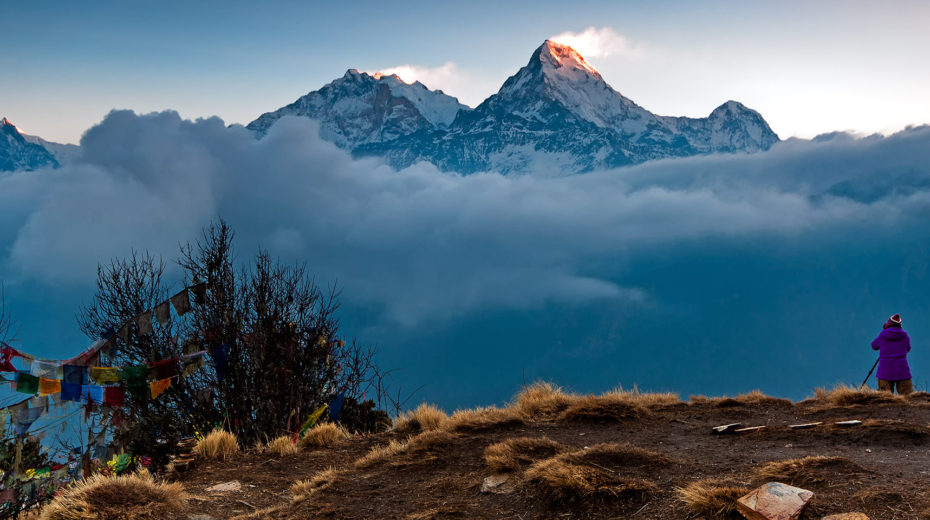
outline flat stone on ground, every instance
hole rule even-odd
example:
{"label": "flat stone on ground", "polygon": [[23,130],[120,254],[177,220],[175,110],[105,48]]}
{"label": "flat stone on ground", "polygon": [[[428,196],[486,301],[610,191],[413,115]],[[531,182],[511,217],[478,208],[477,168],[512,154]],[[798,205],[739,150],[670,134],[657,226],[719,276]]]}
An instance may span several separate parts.
{"label": "flat stone on ground", "polygon": [[485,478],[480,489],[481,493],[487,493],[506,494],[513,491],[513,485],[509,483],[510,476],[506,474],[495,474]]}
{"label": "flat stone on ground", "polygon": [[813,495],[813,492],[776,482],[769,482],[751,492],[737,500],[737,509],[747,520],[797,520],[801,512]]}
{"label": "flat stone on ground", "polygon": [[856,512],[852,513],[848,513],[836,514],[823,517],[823,520],[870,520],[868,516],[862,513]]}
{"label": "flat stone on ground", "polygon": [[217,484],[206,489],[207,492],[224,492],[241,491],[241,483],[236,480],[233,481]]}

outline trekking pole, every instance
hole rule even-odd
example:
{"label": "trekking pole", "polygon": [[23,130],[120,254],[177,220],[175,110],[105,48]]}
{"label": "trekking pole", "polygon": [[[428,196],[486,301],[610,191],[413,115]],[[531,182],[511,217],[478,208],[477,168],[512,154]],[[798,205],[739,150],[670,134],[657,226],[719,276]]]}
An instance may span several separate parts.
{"label": "trekking pole", "polygon": [[861,388],[866,385],[869,378],[870,378],[878,363],[880,358],[878,359],[876,359],[876,360],[865,379],[860,386],[860,388]]}

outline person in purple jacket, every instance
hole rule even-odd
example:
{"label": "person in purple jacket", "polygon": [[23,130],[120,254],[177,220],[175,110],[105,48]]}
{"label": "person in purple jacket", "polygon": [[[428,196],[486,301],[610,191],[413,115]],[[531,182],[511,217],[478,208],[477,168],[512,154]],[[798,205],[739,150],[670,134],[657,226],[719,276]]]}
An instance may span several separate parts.
{"label": "person in purple jacket", "polygon": [[902,322],[899,314],[895,314],[888,319],[879,335],[872,343],[872,350],[879,350],[879,361],[877,374],[879,390],[893,392],[897,390],[898,394],[904,395],[909,394],[913,391],[912,378],[907,360],[907,355],[911,348],[908,334],[902,328]]}

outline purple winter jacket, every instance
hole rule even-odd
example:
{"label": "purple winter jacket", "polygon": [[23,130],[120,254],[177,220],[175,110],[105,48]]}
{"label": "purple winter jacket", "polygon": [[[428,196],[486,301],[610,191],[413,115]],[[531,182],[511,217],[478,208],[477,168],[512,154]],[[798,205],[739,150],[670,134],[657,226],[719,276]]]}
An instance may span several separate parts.
{"label": "purple winter jacket", "polygon": [[905,380],[912,378],[907,360],[907,354],[910,350],[910,342],[908,334],[899,327],[888,327],[882,331],[872,343],[872,349],[881,351],[877,374],[878,379],[893,381]]}

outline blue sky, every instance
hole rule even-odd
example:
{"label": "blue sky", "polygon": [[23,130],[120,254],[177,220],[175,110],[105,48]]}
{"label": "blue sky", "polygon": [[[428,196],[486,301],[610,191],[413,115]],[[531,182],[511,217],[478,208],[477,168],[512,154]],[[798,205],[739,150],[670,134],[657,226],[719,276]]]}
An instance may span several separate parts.
{"label": "blue sky", "polygon": [[145,112],[174,109],[189,118],[217,115],[229,123],[246,123],[342,75],[347,68],[375,71],[406,65],[431,88],[441,88],[470,105],[477,104],[527,61],[531,52],[547,37],[592,28],[614,38],[604,54],[583,52],[615,89],[659,114],[703,116],[727,99],[736,99],[761,112],[780,136],[810,137],[826,131],[887,132],[930,121],[930,69],[922,64],[930,51],[930,35],[921,24],[930,17],[930,5],[920,2],[655,2],[553,2],[543,0],[532,2],[254,2],[4,2],[0,7],[4,36],[0,64],[0,112],[27,132],[63,142],[77,142],[81,134],[115,107]]}

